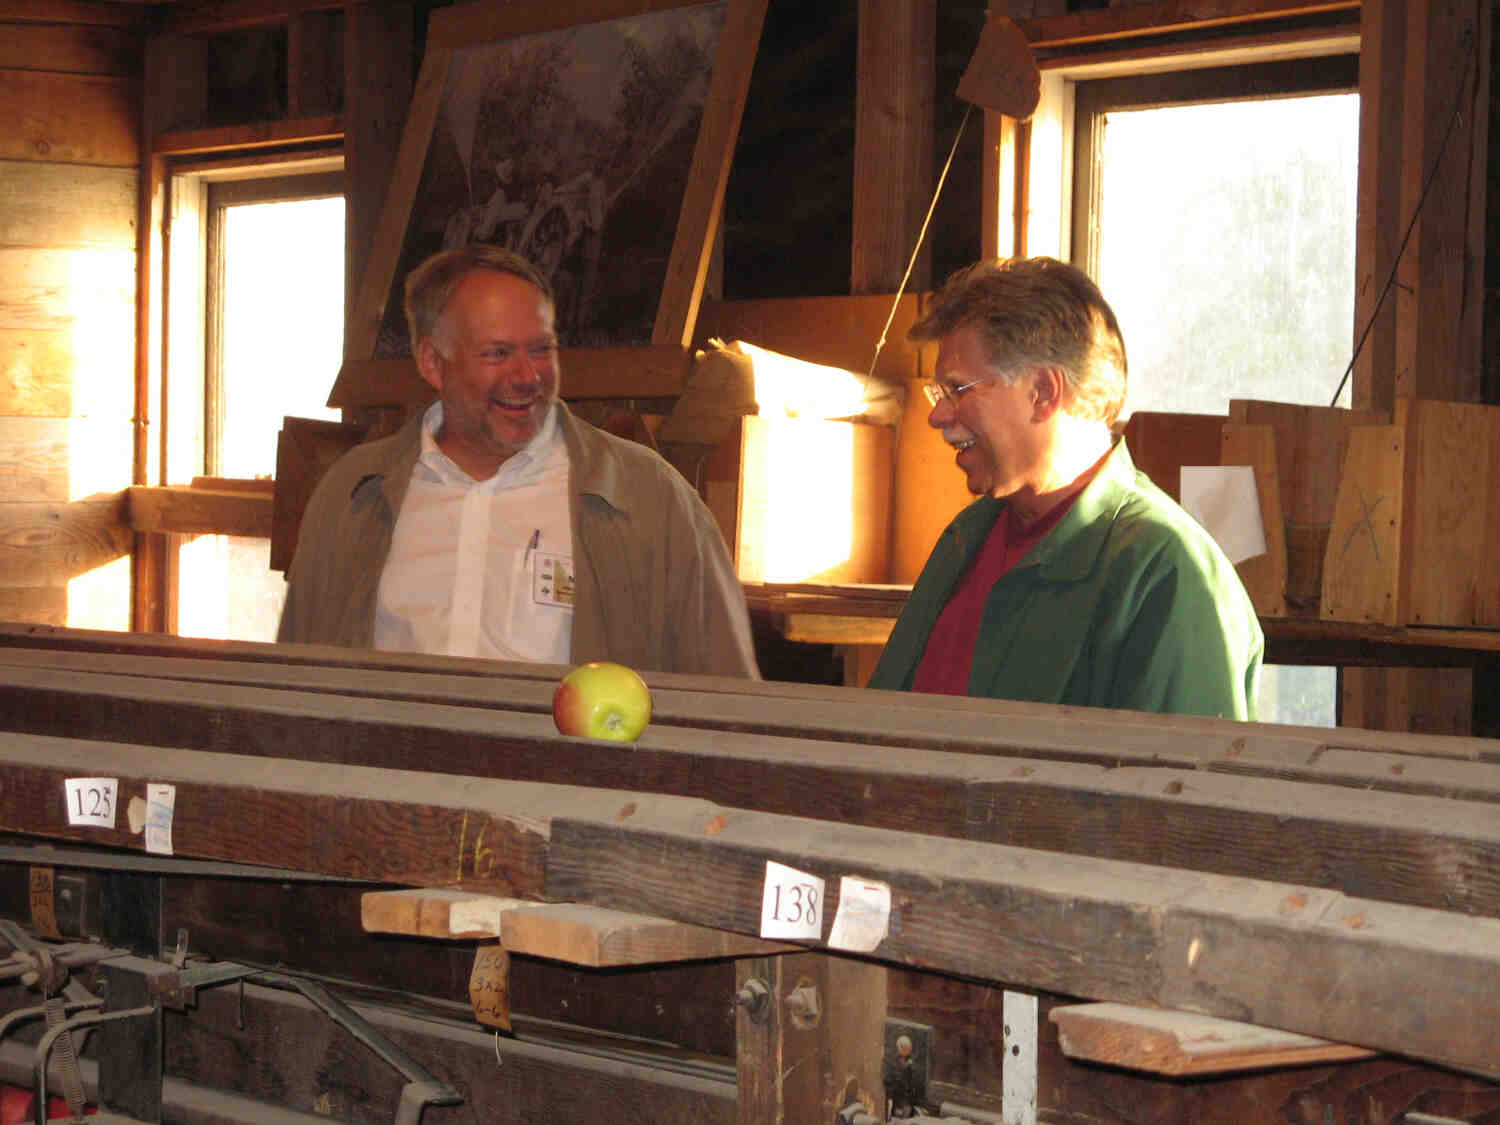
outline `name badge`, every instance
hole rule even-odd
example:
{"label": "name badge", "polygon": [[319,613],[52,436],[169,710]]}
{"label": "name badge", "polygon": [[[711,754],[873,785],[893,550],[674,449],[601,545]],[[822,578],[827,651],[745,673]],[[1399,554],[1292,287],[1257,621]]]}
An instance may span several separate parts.
{"label": "name badge", "polygon": [[574,602],[574,576],[573,561],[570,556],[538,553],[533,556],[535,563],[533,573],[533,599],[537,604],[572,609]]}

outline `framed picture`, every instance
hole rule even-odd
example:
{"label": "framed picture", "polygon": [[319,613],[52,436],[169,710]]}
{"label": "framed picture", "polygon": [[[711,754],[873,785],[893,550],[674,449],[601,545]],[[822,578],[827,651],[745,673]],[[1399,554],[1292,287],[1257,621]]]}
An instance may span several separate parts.
{"label": "framed picture", "polygon": [[476,240],[504,244],[526,255],[548,275],[556,292],[559,334],[565,349],[684,348],[690,343],[767,1],[558,0],[551,4],[466,4],[436,11],[391,184],[354,308],[343,380],[361,369],[356,360],[388,360],[411,355],[400,301],[405,274],[434,251]]}

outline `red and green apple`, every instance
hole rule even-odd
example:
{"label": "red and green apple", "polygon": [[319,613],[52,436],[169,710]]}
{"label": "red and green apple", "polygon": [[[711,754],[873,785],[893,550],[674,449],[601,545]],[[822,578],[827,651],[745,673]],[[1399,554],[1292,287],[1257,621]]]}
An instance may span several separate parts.
{"label": "red and green apple", "polygon": [[617,663],[596,661],[576,666],[559,683],[553,696],[553,718],[558,731],[564,734],[617,741],[634,741],[646,728],[652,716],[652,701],[649,689],[639,674],[629,667]]}

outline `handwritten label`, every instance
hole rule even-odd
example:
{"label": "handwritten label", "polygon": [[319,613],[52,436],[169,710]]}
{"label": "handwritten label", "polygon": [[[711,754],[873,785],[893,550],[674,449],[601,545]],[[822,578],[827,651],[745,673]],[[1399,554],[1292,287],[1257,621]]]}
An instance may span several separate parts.
{"label": "handwritten label", "polygon": [[65,780],[65,800],[69,825],[113,829],[115,825],[118,781],[112,778],[76,778]]}
{"label": "handwritten label", "polygon": [[772,861],[767,861],[763,895],[760,937],[777,939],[820,939],[822,926],[824,882],[821,878]]}
{"label": "handwritten label", "polygon": [[147,814],[144,828],[145,838],[145,848],[147,852],[169,855],[173,854],[172,835],[175,801],[175,786],[168,784],[148,784],[146,788],[147,800]]}
{"label": "handwritten label", "polygon": [[828,941],[829,947],[854,952],[873,952],[888,934],[891,903],[889,884],[846,875],[841,878],[839,903]]}
{"label": "handwritten label", "polygon": [[61,935],[54,911],[54,872],[52,867],[31,866],[29,870],[29,897],[31,921],[37,936],[60,940]]}
{"label": "handwritten label", "polygon": [[477,947],[469,984],[469,995],[476,1020],[485,1025],[510,1030],[511,1026],[508,992],[509,957],[502,945],[495,943]]}

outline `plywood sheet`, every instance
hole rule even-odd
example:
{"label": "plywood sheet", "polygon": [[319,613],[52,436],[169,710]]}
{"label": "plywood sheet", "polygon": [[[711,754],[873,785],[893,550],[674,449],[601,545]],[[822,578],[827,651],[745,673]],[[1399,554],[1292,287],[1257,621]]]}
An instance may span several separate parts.
{"label": "plywood sheet", "polygon": [[1400,400],[1396,417],[1405,420],[1409,459],[1405,511],[1412,524],[1409,531],[1410,561],[1400,574],[1408,595],[1401,624],[1500,628],[1500,467],[1500,407],[1426,400]]}
{"label": "plywood sheet", "polygon": [[138,175],[135,169],[17,161],[0,161],[0,244],[33,247],[105,245],[135,250]]}
{"label": "plywood sheet", "polygon": [[1209,466],[1221,464],[1221,452],[1222,430],[1227,419],[1223,416],[1145,411],[1131,413],[1125,427],[1124,436],[1133,461],[1160,488],[1176,501],[1181,501],[1180,472],[1183,466]]}
{"label": "plywood sheet", "polygon": [[1349,428],[1358,425],[1379,425],[1391,419],[1375,411],[1358,411],[1255,400],[1231,400],[1229,418],[1235,423],[1271,425],[1276,429],[1278,469],[1284,516],[1290,523],[1323,526],[1330,524],[1337,498],[1340,467],[1343,462]]}
{"label": "plywood sheet", "polygon": [[133,77],[91,76],[33,71],[0,70],[0,159],[101,165],[135,168],[140,158],[139,116]]}
{"label": "plywood sheet", "polygon": [[1272,427],[1265,425],[1244,425],[1226,422],[1222,428],[1221,465],[1248,465],[1253,467],[1267,551],[1263,554],[1236,563],[1236,569],[1259,615],[1270,617],[1286,617],[1290,611],[1286,596],[1288,577],[1288,560],[1277,464],[1277,436]]}
{"label": "plywood sheet", "polygon": [[1350,431],[1348,449],[1324,560],[1320,614],[1325,620],[1397,624],[1397,587],[1401,557],[1402,483],[1406,441],[1400,426],[1357,426]]}

